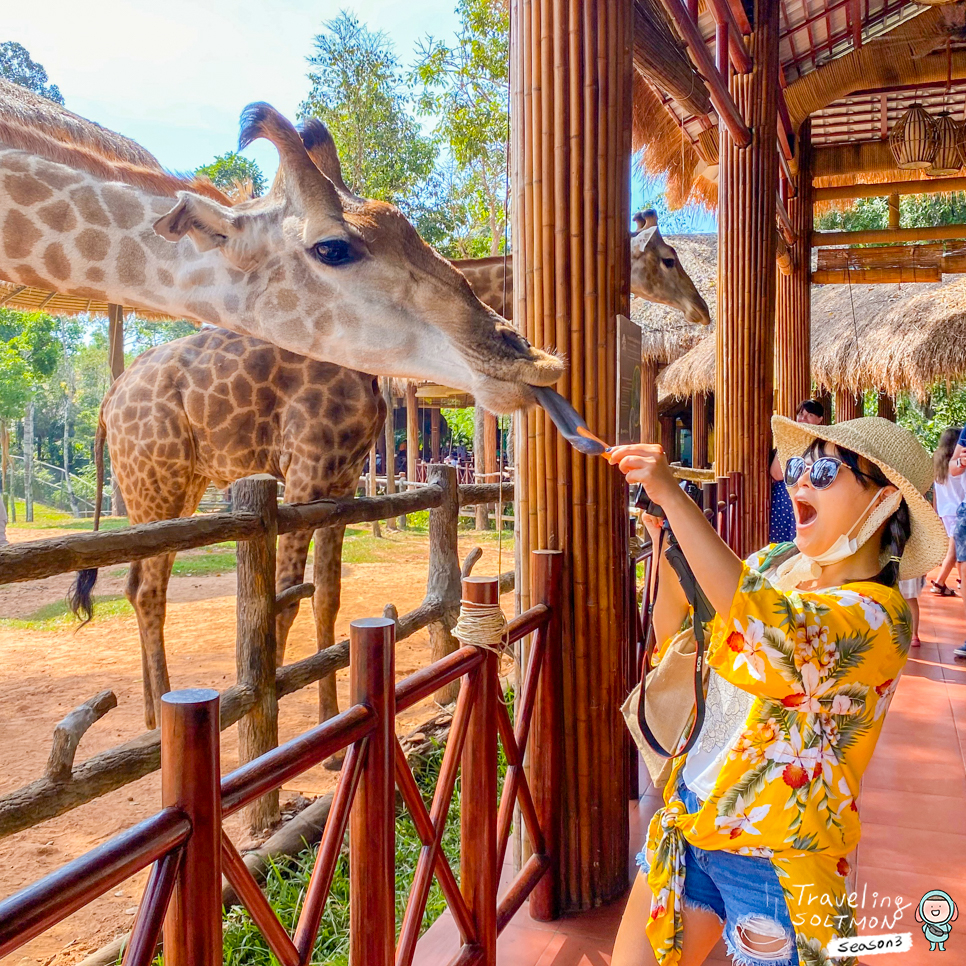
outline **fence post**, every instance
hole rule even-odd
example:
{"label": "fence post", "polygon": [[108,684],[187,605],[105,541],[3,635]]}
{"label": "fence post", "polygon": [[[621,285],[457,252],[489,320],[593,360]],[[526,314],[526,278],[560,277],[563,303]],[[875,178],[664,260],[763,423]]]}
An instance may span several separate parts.
{"label": "fence post", "polygon": [[[428,484],[441,487],[444,498],[440,506],[429,510],[429,568],[426,599],[444,601],[444,612],[441,621],[428,625],[431,645],[431,659],[434,663],[456,650],[459,645],[452,631],[458,617],[460,602],[460,567],[458,547],[459,504],[458,475],[455,467],[432,463],[428,468]],[[435,697],[440,704],[446,704],[456,699],[460,685],[455,682],[436,692]]]}
{"label": "fence post", "polygon": [[355,966],[392,966],[394,960],[395,912],[395,804],[394,753],[395,733],[394,622],[388,618],[354,620],[350,625],[350,703],[367,705],[377,716],[376,728],[369,736],[366,760],[350,816],[350,943],[349,962]]}
{"label": "fence post", "polygon": [[[497,851],[497,744],[496,701],[500,700],[497,653],[485,649],[483,662],[476,673],[465,677],[462,686],[476,688],[462,753],[461,770],[461,888],[469,910],[476,922],[483,966],[495,966],[497,925],[496,919],[499,872],[496,865]],[[499,603],[498,578],[470,578],[462,581],[463,598],[470,603],[493,605]]]}
{"label": "fence post", "polygon": [[180,808],[187,814],[192,828],[164,924],[164,953],[166,966],[220,966],[222,958],[221,845],[221,802],[219,746],[219,694],[212,689],[193,689],[166,693],[161,700],[161,749],[162,805]]}
{"label": "fence post", "polygon": [[[259,474],[235,482],[232,487],[233,509],[257,514],[265,525],[264,533],[237,544],[236,654],[237,682],[253,688],[257,701],[252,709],[239,723],[239,762],[244,765],[278,746],[278,712],[276,684],[275,580],[277,531],[277,481],[269,475]],[[275,789],[246,808],[246,817],[253,831],[273,827],[280,820],[279,793]]]}
{"label": "fence post", "polygon": [[546,644],[531,727],[529,780],[550,866],[531,894],[530,901],[530,915],[536,920],[547,921],[559,918],[561,906],[560,839],[562,832],[561,798],[563,722],[560,611],[563,556],[561,551],[537,550],[531,554],[531,600],[533,604],[543,603],[550,608],[550,619],[545,631]]}

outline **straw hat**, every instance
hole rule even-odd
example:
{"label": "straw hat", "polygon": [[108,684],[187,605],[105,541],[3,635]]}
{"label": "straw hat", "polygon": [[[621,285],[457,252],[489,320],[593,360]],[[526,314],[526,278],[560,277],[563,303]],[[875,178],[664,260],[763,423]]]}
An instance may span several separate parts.
{"label": "straw hat", "polygon": [[899,425],[880,417],[864,417],[830,425],[815,425],[800,423],[778,415],[772,417],[772,428],[780,462],[784,466],[788,458],[802,455],[816,439],[829,442],[862,456],[880,468],[883,473],[901,492],[909,509],[911,532],[899,564],[899,578],[905,580],[920,577],[941,563],[948,547],[948,537],[941,520],[924,496],[933,482],[933,469],[931,457],[913,434]]}

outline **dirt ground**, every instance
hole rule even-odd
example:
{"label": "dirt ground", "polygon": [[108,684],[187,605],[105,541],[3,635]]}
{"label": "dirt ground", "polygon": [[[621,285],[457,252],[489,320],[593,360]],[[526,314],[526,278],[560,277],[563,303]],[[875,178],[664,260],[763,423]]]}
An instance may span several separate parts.
{"label": "dirt ground", "polygon": [[[0,627],[0,795],[42,776],[55,725],[68,711],[107,687],[115,692],[119,705],[89,730],[78,749],[77,762],[144,732],[140,657],[135,617],[131,615],[98,620],[76,632],[72,627],[42,632]],[[160,779],[156,773],[34,828],[0,841],[0,897],[8,896],[155,812],[160,805]],[[173,687],[214,687],[222,691],[234,682],[235,574],[172,578],[166,626],[166,648]],[[384,604],[393,602],[401,615],[420,603],[425,591],[428,548],[426,538],[397,534],[392,563],[344,564],[341,612],[336,629],[339,640],[347,635],[350,619],[381,615]],[[22,966],[59,966],[74,963],[130,927],[146,876],[144,871],[15,953],[8,962]],[[71,580],[67,576],[0,588],[0,618],[23,617],[50,602],[62,599]],[[285,698],[280,705],[280,739],[287,740],[317,724],[317,693],[314,686]],[[428,637],[425,630],[396,646],[396,674],[399,679],[430,663]],[[287,661],[298,660],[316,651],[310,602],[303,602],[288,643]],[[299,794],[312,798],[332,788],[337,777],[319,766],[283,787],[282,803]],[[397,718],[397,731],[405,734],[433,713],[428,701]],[[237,765],[237,731],[232,728],[222,734],[222,768],[225,773]],[[10,529],[12,541],[49,538],[65,531]],[[103,595],[123,593],[123,578],[103,574],[96,590]],[[479,574],[498,573],[497,550],[491,545],[474,571]],[[226,824],[237,845],[253,844],[237,815]],[[348,671],[340,672],[338,688],[342,707],[348,698]],[[472,533],[460,540],[461,557],[476,544]],[[503,570],[512,566],[512,559],[504,547]],[[507,614],[512,613],[512,598],[503,600]]]}

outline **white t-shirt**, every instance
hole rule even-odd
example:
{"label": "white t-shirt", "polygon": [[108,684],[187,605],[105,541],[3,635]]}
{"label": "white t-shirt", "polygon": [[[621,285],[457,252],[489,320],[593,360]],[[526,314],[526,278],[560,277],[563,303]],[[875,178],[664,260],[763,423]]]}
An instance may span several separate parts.
{"label": "white t-shirt", "polygon": [[949,474],[946,483],[935,482],[934,486],[936,501],[936,512],[941,517],[954,516],[959,506],[966,498],[966,474],[956,477]]}
{"label": "white t-shirt", "polygon": [[717,673],[714,669],[710,669],[704,723],[695,745],[688,754],[681,774],[686,786],[703,801],[709,798],[726,757],[744,728],[754,699],[751,693],[740,689]]}

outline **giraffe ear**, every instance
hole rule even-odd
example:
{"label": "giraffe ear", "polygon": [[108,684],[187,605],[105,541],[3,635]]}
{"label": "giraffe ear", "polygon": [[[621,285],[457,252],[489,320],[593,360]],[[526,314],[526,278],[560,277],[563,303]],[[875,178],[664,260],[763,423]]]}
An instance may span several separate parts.
{"label": "giraffe ear", "polygon": [[230,209],[214,201],[189,192],[179,192],[177,205],[154,224],[155,233],[174,243],[186,236],[190,238],[198,250],[203,252],[222,247],[238,233],[237,216]]}

